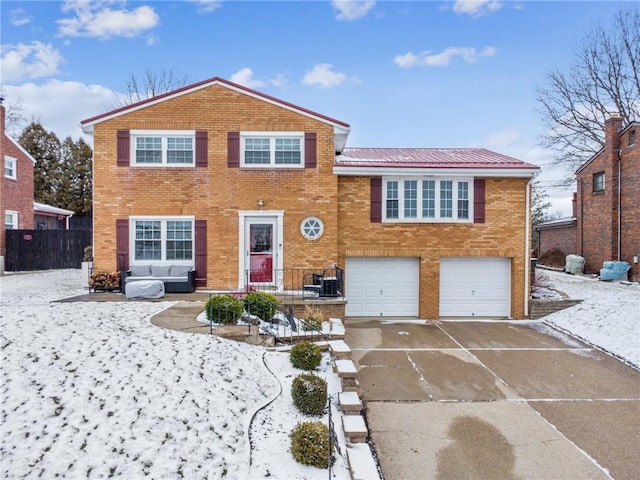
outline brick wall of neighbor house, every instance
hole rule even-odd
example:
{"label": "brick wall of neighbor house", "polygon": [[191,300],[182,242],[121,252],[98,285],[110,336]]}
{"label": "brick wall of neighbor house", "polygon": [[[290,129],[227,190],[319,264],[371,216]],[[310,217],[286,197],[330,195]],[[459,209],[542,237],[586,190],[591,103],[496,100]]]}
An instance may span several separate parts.
{"label": "brick wall of neighbor house", "polygon": [[[577,243],[581,255],[585,257],[585,273],[598,273],[604,261],[618,259],[618,149],[622,155],[620,183],[621,221],[622,226],[620,256],[621,260],[633,264],[633,255],[637,255],[640,248],[639,240],[640,234],[640,162],[638,158],[640,153],[637,145],[629,146],[618,132],[622,124],[622,120],[615,117],[607,120],[605,129],[606,143],[602,152],[577,173],[578,220]],[[593,192],[593,175],[603,171],[605,175],[605,185],[604,192]],[[634,267],[634,275],[638,268]]]}
{"label": "brick wall of neighbor house", "polygon": [[570,254],[576,254],[576,242],[577,234],[575,221],[572,225],[553,226],[549,226],[539,229],[538,254],[540,257],[546,252],[553,249],[558,249],[567,255]]}
{"label": "brick wall of neighbor house", "polygon": [[636,141],[629,146],[630,129],[622,136],[621,143],[622,162],[621,167],[621,203],[622,209],[621,221],[623,228],[621,240],[621,260],[629,262],[632,266],[632,280],[640,282],[640,263],[634,265],[633,256],[640,256],[640,134],[640,127],[634,127]]}
{"label": "brick wall of neighbor house", "polygon": [[339,177],[339,197],[338,227],[341,232],[338,245],[339,251],[339,263],[344,265],[346,257],[358,256],[385,257],[420,257],[419,317],[424,318],[439,318],[439,257],[460,256],[490,256],[511,258],[511,318],[524,318],[524,263],[526,186],[528,179],[508,179],[486,178],[486,188],[485,223],[463,224],[436,223],[430,224],[416,224],[370,223],[370,177]]}
{"label": "brick wall of neighbor house", "polygon": [[[5,134],[5,107],[0,105],[1,113],[0,135],[1,141],[1,150],[0,160],[2,168],[0,175],[1,188],[0,193],[0,211],[2,223],[0,227],[0,257],[5,255],[5,240],[4,219],[5,211],[18,211],[18,228],[23,229],[34,229],[33,200],[34,191],[33,180],[33,163]],[[17,181],[4,176],[4,156],[14,157],[17,161]]]}
{"label": "brick wall of neighbor house", "polygon": [[[258,199],[264,200],[264,210],[284,210],[284,268],[318,268],[337,261],[337,179],[332,173],[334,158],[334,127],[308,117],[217,85],[213,85],[97,124],[94,133],[94,255],[96,270],[114,270],[116,266],[116,219],[125,219],[132,215],[190,215],[207,221],[207,288],[238,288],[239,229],[238,210],[258,210]],[[192,168],[151,168],[117,167],[116,162],[116,132],[123,129],[163,129],[206,130],[208,134],[208,166]],[[317,133],[317,168],[282,169],[241,169],[228,167],[227,133],[236,131],[303,131]],[[301,236],[300,223],[308,216],[316,216],[324,222],[324,235],[312,243]]]}

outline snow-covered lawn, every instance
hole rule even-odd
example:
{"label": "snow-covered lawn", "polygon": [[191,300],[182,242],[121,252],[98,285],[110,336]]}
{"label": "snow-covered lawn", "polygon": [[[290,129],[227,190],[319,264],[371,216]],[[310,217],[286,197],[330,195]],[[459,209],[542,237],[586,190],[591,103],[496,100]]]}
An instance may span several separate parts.
{"label": "snow-covered lawn", "polygon": [[559,272],[537,270],[537,278],[546,277],[545,283],[557,290],[566,293],[570,298],[584,300],[580,304],[545,317],[546,322],[568,332],[640,369],[640,283],[626,284],[618,282],[607,282],[585,276],[571,275]]}
{"label": "snow-covered lawn", "polygon": [[[0,477],[5,478],[105,478],[111,476],[129,479],[226,478],[326,479],[328,471],[296,464],[289,451],[289,433],[299,421],[310,420],[297,412],[291,401],[290,386],[294,376],[302,372],[292,367],[286,354],[206,335],[188,334],[160,329],[150,324],[148,318],[173,304],[166,302],[91,302],[57,303],[52,301],[82,294],[79,269],[4,276],[0,278]],[[549,285],[585,302],[547,317],[546,321],[640,368],[640,287],[545,271]],[[337,382],[326,357],[318,373],[328,380],[330,393],[338,392]],[[349,479],[345,458],[337,456],[332,478]],[[344,438],[339,436],[344,455]]]}
{"label": "snow-covered lawn", "polygon": [[[151,325],[148,318],[173,304],[169,302],[92,302],[56,303],[51,301],[82,294],[79,269],[10,275],[0,278],[0,341],[1,357],[0,398],[2,417],[0,423],[0,478],[104,478],[112,476],[129,479],[152,478],[287,478],[296,479],[327,478],[327,471],[297,464],[289,453],[289,433],[299,421],[312,419],[299,414],[290,400],[290,383],[302,371],[292,368],[286,353],[269,352],[265,349],[212,336],[180,333],[161,329]],[[329,381],[330,393],[338,390],[326,356],[318,373]],[[334,478],[349,478],[345,461],[339,456],[334,467]]]}

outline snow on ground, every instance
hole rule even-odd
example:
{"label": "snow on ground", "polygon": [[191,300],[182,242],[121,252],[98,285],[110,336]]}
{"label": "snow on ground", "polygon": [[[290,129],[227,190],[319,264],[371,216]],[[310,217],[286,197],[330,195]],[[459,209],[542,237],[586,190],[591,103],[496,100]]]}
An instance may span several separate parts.
{"label": "snow on ground", "polygon": [[[209,336],[163,330],[148,323],[151,316],[171,306],[172,302],[88,302],[56,303],[55,300],[83,294],[79,269],[0,276],[0,434],[0,477],[5,478],[103,478],[112,476],[129,479],[150,478],[254,478],[259,477],[309,479],[327,477],[327,471],[297,464],[290,454],[288,433],[302,418],[290,401],[290,381],[301,371],[292,368],[286,353],[268,352],[263,348]],[[332,478],[348,478],[345,462],[338,457]],[[326,359],[318,374],[329,377],[330,368]]]}
{"label": "snow on ground", "polygon": [[626,284],[618,282],[608,282],[585,276],[571,275],[559,272],[537,270],[537,278],[546,277],[545,285],[567,294],[570,298],[583,300],[580,304],[544,317],[546,322],[570,333],[592,345],[612,354],[637,368],[640,368],[640,283]]}

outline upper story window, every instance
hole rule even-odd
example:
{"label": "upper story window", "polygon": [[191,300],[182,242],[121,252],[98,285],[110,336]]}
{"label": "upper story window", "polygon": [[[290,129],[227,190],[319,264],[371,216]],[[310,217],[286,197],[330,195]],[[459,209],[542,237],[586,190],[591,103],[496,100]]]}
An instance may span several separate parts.
{"label": "upper story window", "polygon": [[241,166],[252,167],[282,167],[286,168],[297,167],[304,167],[304,132],[241,132]]}
{"label": "upper story window", "polygon": [[12,157],[4,156],[4,173],[5,177],[12,179],[17,179],[17,160]]}
{"label": "upper story window", "polygon": [[14,211],[5,211],[5,218],[4,225],[6,230],[15,229],[19,228],[18,227],[18,212]]}
{"label": "upper story window", "polygon": [[134,218],[132,221],[134,262],[153,261],[184,261],[191,262],[194,257],[194,234],[194,223],[192,217],[181,217],[165,218],[150,217],[146,218]]}
{"label": "upper story window", "polygon": [[598,172],[593,175],[593,191],[594,193],[603,192],[605,189],[605,176],[604,172]]}
{"label": "upper story window", "polygon": [[392,222],[472,222],[472,179],[406,178],[389,178],[384,180],[383,191],[383,221]]}
{"label": "upper story window", "polygon": [[629,131],[629,146],[634,145],[635,145],[636,141],[636,133],[635,129]]}
{"label": "upper story window", "polygon": [[131,152],[132,156],[131,161],[131,165],[144,166],[195,166],[195,131],[155,131],[133,130],[131,134],[132,147]]}

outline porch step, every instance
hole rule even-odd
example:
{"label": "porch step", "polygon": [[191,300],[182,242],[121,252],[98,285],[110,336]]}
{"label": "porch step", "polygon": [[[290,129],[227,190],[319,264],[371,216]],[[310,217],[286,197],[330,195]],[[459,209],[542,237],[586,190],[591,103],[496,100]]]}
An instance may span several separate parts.
{"label": "porch step", "polygon": [[358,380],[355,378],[341,378],[341,390],[344,392],[354,392],[359,395],[362,393],[360,389]]}
{"label": "porch step", "polygon": [[352,443],[363,443],[367,441],[368,434],[368,430],[362,416],[360,415],[344,415],[342,418],[343,429],[345,437]]}
{"label": "porch step", "polygon": [[344,340],[333,340],[328,342],[330,352],[338,359],[351,359],[351,349]]}
{"label": "porch step", "polygon": [[380,479],[380,476],[375,459],[370,447],[367,443],[357,443],[357,444],[346,445],[346,449],[350,472],[351,480],[369,480]]}
{"label": "porch step", "polygon": [[344,414],[351,415],[359,415],[363,409],[363,405],[359,396],[357,392],[353,391],[345,391],[338,393],[338,401],[339,407]]}
{"label": "porch step", "polygon": [[346,331],[343,323],[341,319],[332,317],[327,320],[330,322],[331,326],[330,325],[331,335],[334,337],[340,338],[344,338]]}
{"label": "porch step", "polygon": [[352,360],[346,359],[337,359],[334,363],[334,369],[335,371],[341,379],[346,378],[357,378],[357,369],[355,365]]}

